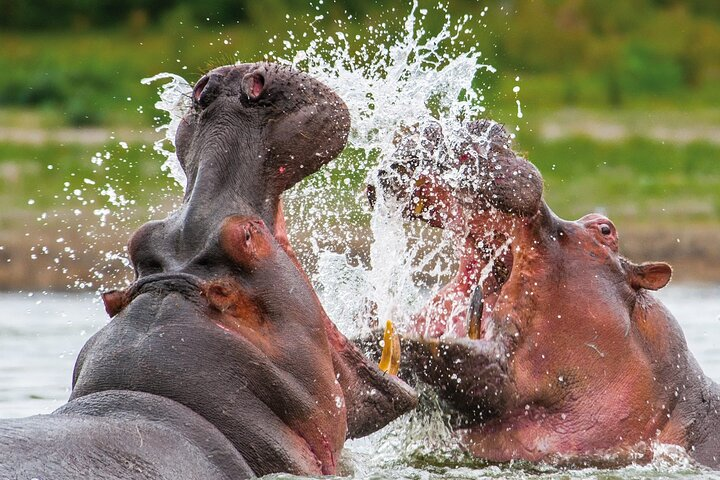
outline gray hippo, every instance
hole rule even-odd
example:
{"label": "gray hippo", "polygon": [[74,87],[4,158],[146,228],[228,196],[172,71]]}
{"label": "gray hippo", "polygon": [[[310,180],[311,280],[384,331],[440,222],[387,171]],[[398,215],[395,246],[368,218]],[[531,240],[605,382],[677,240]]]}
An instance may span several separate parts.
{"label": "gray hippo", "polygon": [[689,350],[676,319],[649,291],[662,288],[671,280],[671,266],[661,262],[636,264],[620,255],[617,230],[609,218],[594,213],[575,221],[563,221],[552,212],[543,199],[543,183],[539,170],[512,150],[508,133],[497,123],[484,121],[467,123],[452,145],[436,123],[404,133],[387,167],[380,171],[376,188],[399,200],[405,214],[446,230],[454,243],[459,263],[457,274],[413,319],[403,341],[402,376],[415,377],[431,385],[443,399],[462,444],[476,457],[499,462],[522,460],[578,465],[620,464],[650,459],[654,442],[682,446],[699,464],[720,468],[720,388],[704,374]]}
{"label": "gray hippo", "polygon": [[307,475],[336,474],[344,440],[369,434],[415,406],[417,396],[405,383],[371,365],[329,320],[287,240],[280,194],[337,156],[343,149],[349,129],[349,114],[342,100],[324,84],[291,68],[265,63],[222,66],[202,77],[193,90],[194,110],[183,119],[176,136],[177,155],[187,177],[186,195],[180,209],[164,220],[144,224],[128,242],[136,280],[125,290],[105,293],[104,302],[112,320],[86,343],[76,362],[69,402],[51,414],[0,422],[0,478],[238,479],[280,472]]}

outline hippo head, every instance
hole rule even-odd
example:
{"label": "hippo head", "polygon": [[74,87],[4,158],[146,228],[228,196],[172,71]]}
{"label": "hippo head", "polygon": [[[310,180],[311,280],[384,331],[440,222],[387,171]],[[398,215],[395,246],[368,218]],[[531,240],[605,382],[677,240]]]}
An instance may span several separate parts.
{"label": "hippo head", "polygon": [[280,197],[281,193],[337,156],[345,145],[349,127],[349,112],[340,98],[326,86],[311,77],[284,66],[262,63],[220,67],[200,78],[193,91],[193,111],[183,119],[176,137],[177,155],[188,179],[183,205],[165,220],[147,223],[132,236],[128,251],[137,277],[128,289],[104,294],[105,306],[113,320],[89,341],[81,353],[75,368],[72,399],[103,390],[136,390],[163,396],[184,404],[210,421],[230,440],[258,475],[283,471],[300,474],[333,474],[344,439],[371,433],[414,406],[415,393],[397,378],[385,375],[361,355],[331,323],[287,241]]}
{"label": "hippo head", "polygon": [[636,264],[619,255],[618,233],[610,220],[596,213],[574,221],[564,221],[553,214],[542,199],[543,181],[537,169],[510,149],[510,138],[500,125],[485,121],[470,123],[451,145],[436,124],[404,134],[387,168],[378,173],[378,185],[399,199],[407,215],[449,230],[460,262],[457,274],[415,317],[404,341],[406,371],[400,374],[414,376],[436,387],[454,417],[459,435],[474,454],[493,461],[534,460],[560,458],[573,462],[594,459],[625,461],[646,454],[651,441],[677,444],[694,451],[697,444],[689,427],[694,421],[689,413],[702,398],[709,398],[704,377],[688,350],[681,330],[672,315],[647,291],[660,289],[669,282],[672,270],[665,262]]}

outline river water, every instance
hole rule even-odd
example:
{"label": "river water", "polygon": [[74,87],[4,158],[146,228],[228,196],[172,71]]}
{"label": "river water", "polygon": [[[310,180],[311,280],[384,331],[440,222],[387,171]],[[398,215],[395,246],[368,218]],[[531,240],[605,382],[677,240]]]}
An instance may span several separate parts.
{"label": "river water", "polygon": [[[50,412],[65,402],[68,397],[73,365],[79,350],[91,335],[107,323],[107,317],[95,295],[51,293],[0,294],[0,417],[17,417]],[[410,428],[408,422],[401,420],[367,439],[349,442],[346,451],[347,463],[355,478],[559,478],[687,478],[720,478],[714,474],[689,465],[686,458],[671,451],[649,466],[635,466],[617,470],[598,470],[592,469],[564,471],[518,465],[501,467],[476,465],[442,454],[419,457],[404,455],[405,443],[397,440],[398,430]],[[657,293],[679,320],[691,349],[706,373],[716,381],[720,380],[720,285],[672,285]],[[423,435],[432,436],[434,432],[423,432],[414,440],[423,443]]]}

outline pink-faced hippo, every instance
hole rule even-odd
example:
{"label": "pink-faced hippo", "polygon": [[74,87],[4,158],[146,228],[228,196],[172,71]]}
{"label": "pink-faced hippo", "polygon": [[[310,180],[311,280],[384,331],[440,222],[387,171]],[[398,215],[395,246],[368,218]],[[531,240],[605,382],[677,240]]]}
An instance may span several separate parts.
{"label": "pink-faced hippo", "polygon": [[594,213],[572,222],[558,218],[544,202],[542,177],[535,167],[511,150],[510,137],[500,125],[486,121],[468,123],[451,146],[436,124],[406,132],[399,142],[390,166],[380,171],[376,188],[400,200],[406,214],[447,230],[455,244],[459,265],[457,274],[412,320],[412,326],[403,338],[405,356],[400,375],[416,378],[433,386],[448,407],[461,440],[470,453],[490,461],[530,460],[575,464],[623,463],[651,458],[653,442],[683,446],[697,462],[712,467],[720,467],[720,388],[704,374],[690,352],[676,319],[649,291],[662,288],[671,280],[671,266],[658,262],[635,264],[619,254],[618,232],[610,219]]}
{"label": "pink-faced hippo", "polygon": [[188,179],[183,205],[166,219],[145,224],[131,238],[128,251],[137,277],[128,289],[104,294],[105,307],[113,320],[85,344],[76,363],[70,401],[53,414],[0,422],[0,478],[50,478],[237,479],[279,472],[307,475],[336,474],[344,439],[369,434],[415,406],[416,396],[410,387],[369,363],[330,321],[288,243],[280,198],[281,193],[337,156],[345,146],[350,116],[342,100],[324,84],[288,67],[258,62],[216,68],[200,79],[193,90],[194,110],[185,116],[176,135],[177,154]]}

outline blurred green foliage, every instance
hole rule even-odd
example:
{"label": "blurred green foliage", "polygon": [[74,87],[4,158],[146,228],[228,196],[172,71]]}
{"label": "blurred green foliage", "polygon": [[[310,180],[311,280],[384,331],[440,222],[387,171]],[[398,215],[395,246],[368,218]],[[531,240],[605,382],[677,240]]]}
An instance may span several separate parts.
{"label": "blurred green foliage", "polygon": [[[469,12],[474,18],[468,25],[487,61],[498,68],[499,75],[484,80],[489,117],[522,126],[517,143],[542,170],[550,203],[565,217],[576,217],[602,206],[615,218],[643,221],[660,211],[662,219],[717,222],[720,217],[720,146],[703,143],[669,145],[657,140],[629,139],[607,142],[576,137],[551,141],[543,140],[532,121],[561,107],[576,106],[607,112],[620,119],[623,112],[631,112],[630,123],[661,117],[677,123],[669,112],[690,111],[699,124],[719,125],[720,94],[720,3],[700,0],[494,0],[486,2],[454,0],[446,8],[455,19]],[[237,1],[129,0],[122,2],[80,0],[23,2],[0,0],[0,125],[25,126],[24,110],[39,112],[42,128],[63,125],[148,125],[158,114],[152,106],[157,99],[156,87],[140,85],[139,79],[164,71],[179,73],[192,82],[210,67],[241,60],[251,61],[281,53],[280,45],[291,29],[300,48],[311,22],[330,33],[341,29],[347,36],[367,39],[370,25],[386,24],[390,30],[399,28],[411,7],[386,1],[326,0],[321,4],[298,0]],[[161,160],[139,144],[118,152],[99,170],[89,160],[98,147],[75,145],[0,145],[0,200],[9,207],[22,208],[32,196],[35,208],[46,208],[68,199],[58,192],[58,178],[73,177],[71,191],[86,178],[121,186],[128,197],[145,201],[154,190],[174,188],[158,169]],[[423,25],[431,32],[439,30],[444,20],[435,3],[420,0],[420,8],[431,10]],[[527,116],[519,122],[512,89],[520,75],[520,99]],[[144,185],[135,181],[139,178],[152,178]],[[102,197],[88,188],[87,196]]]}
{"label": "blurred green foliage", "polygon": [[526,149],[528,156],[543,174],[548,202],[564,218],[576,219],[592,211],[603,210],[616,221],[631,223],[663,223],[716,222],[720,217],[720,196],[717,189],[720,184],[720,147],[704,142],[695,142],[685,145],[672,144],[643,138],[632,138],[616,143],[601,142],[585,138],[569,138],[552,142],[544,141],[526,134],[520,147]]}
{"label": "blurred green foliage", "polygon": [[0,19],[0,26],[18,31],[36,29],[63,29],[72,28],[78,30],[101,27],[129,26],[135,28],[141,28],[154,23],[158,23],[167,12],[180,8],[186,11],[190,20],[199,21],[209,16],[217,20],[237,21],[246,19],[244,4],[235,0],[204,0],[200,2],[190,2],[186,0],[125,0],[121,2],[114,0],[37,0],[21,2],[14,0],[0,0],[0,8],[4,12]]}
{"label": "blurred green foliage", "polygon": [[[578,218],[592,211],[602,210],[620,223],[635,224],[674,223],[716,223],[720,218],[719,171],[720,146],[699,142],[682,145],[671,145],[648,139],[632,138],[616,143],[607,143],[585,138],[571,138],[550,142],[526,133],[516,147],[538,166],[543,175],[548,203],[563,218]],[[103,189],[110,184],[118,194],[134,201],[131,210],[145,213],[146,207],[179,200],[182,190],[158,167],[164,160],[143,144],[130,144],[126,150],[115,144],[104,148],[102,166],[91,162],[96,148],[82,145],[24,145],[0,144],[0,200],[6,212],[27,207],[31,197],[33,209],[81,209],[86,213],[108,204]],[[330,190],[336,202],[359,202],[357,210],[343,222],[363,223],[368,219],[358,194],[365,186],[365,173],[358,169],[333,169],[328,181],[322,176],[311,177],[305,181],[318,182],[329,181],[342,187]],[[348,149],[337,162],[352,165],[360,153]],[[6,227],[10,217],[0,216],[0,228]]]}
{"label": "blurred green foliage", "polygon": [[[338,29],[334,22],[342,19],[347,36],[368,32],[368,25],[401,19],[411,8],[384,1],[334,0],[322,4],[296,0],[270,0],[261,3],[232,0],[207,0],[199,3],[180,0],[128,0],[124,2],[79,0],[0,1],[0,71],[0,107],[60,109],[67,124],[80,125],[136,121],[138,105],[145,124],[152,120],[155,89],[141,86],[138,80],[164,70],[182,74],[192,81],[210,66],[242,59],[254,60],[274,49],[267,39],[277,34],[282,41],[292,29],[300,42],[311,21],[330,32]],[[449,13],[457,18],[468,12],[475,17],[469,25],[488,61],[504,75],[498,82],[513,82],[516,74],[523,78],[523,102],[531,106],[587,105],[612,107],[670,101],[682,106],[688,97],[699,103],[720,102],[720,2],[693,0],[492,0],[486,3],[468,0],[455,0],[448,4]],[[442,23],[443,15],[429,15],[425,25],[430,29]],[[422,0],[420,4],[432,10],[436,4]],[[319,12],[326,13],[321,19],[312,20]],[[480,17],[486,4],[490,11]]]}

